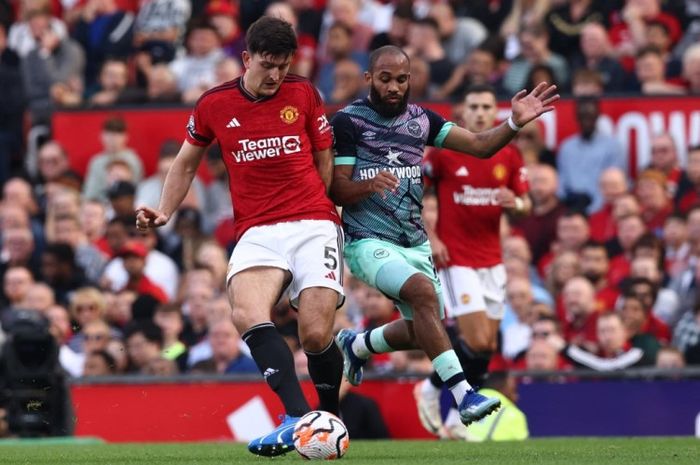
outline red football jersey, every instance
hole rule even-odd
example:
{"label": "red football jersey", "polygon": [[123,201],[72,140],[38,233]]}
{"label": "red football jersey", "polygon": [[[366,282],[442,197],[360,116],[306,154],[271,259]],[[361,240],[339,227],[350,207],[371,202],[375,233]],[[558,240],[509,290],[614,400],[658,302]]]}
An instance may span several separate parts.
{"label": "red football jersey", "polygon": [[438,200],[438,212],[437,235],[447,246],[450,256],[450,265],[464,266],[472,268],[492,267],[502,262],[499,230],[502,207],[495,201],[495,196],[501,186],[509,188],[517,196],[521,196],[528,192],[527,176],[520,153],[514,146],[510,145],[505,147],[489,159],[483,159],[447,150],[434,151],[428,154],[425,160],[425,173],[430,180],[435,183]]}
{"label": "red football jersey", "polygon": [[187,128],[187,141],[197,146],[208,146],[214,139],[218,140],[229,177],[229,185],[234,213],[234,228],[236,241],[249,227],[307,219],[329,220],[339,224],[339,217],[331,200],[327,197],[325,187],[314,163],[313,152],[330,148],[332,144],[332,133],[320,96],[307,79],[293,75],[288,75],[275,95],[258,99],[245,90],[240,78],[211,89],[199,99],[189,120]]}

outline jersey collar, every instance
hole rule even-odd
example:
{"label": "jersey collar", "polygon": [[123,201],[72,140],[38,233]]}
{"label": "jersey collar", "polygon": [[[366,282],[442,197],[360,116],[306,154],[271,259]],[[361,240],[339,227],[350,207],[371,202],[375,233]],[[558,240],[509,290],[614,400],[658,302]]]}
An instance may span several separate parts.
{"label": "jersey collar", "polygon": [[238,87],[242,95],[248,100],[255,103],[262,102],[270,99],[276,96],[281,89],[281,85],[275,93],[269,96],[257,97],[255,96],[245,89],[244,82],[244,78],[245,74],[238,78],[240,81]]}

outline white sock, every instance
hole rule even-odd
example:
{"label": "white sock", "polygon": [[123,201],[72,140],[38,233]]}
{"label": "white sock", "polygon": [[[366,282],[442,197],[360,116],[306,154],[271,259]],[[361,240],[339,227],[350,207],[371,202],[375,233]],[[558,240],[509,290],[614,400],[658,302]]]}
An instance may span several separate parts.
{"label": "white sock", "polygon": [[456,384],[449,389],[454,397],[457,404],[459,406],[466,395],[471,388],[466,381],[461,381]]}
{"label": "white sock", "polygon": [[365,332],[357,334],[351,346],[353,352],[356,356],[360,358],[365,359],[369,358],[372,354],[372,353],[368,348],[365,342]]}

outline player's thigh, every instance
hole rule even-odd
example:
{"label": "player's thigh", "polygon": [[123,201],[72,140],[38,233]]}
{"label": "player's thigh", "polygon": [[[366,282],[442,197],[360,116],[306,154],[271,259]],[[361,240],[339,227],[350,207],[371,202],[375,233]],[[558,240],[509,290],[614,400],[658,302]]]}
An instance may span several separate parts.
{"label": "player's thigh", "polygon": [[241,335],[250,328],[258,324],[270,321],[270,311],[279,299],[290,278],[289,272],[280,268],[263,266],[247,268],[233,275],[228,283],[227,290],[233,313],[233,321]]}
{"label": "player's thigh", "polygon": [[250,327],[263,322],[269,321],[271,308],[278,300],[290,280],[289,265],[277,246],[275,225],[251,228],[244,234],[236,245],[229,261],[229,269],[227,275],[227,289],[233,312],[234,323],[241,334]]}
{"label": "player's thigh", "polygon": [[349,244],[345,250],[345,257],[353,275],[367,284],[379,290],[396,303],[404,318],[412,319],[412,312],[409,305],[401,300],[401,290],[406,282],[414,275],[422,272],[410,264],[406,257],[398,247],[384,241],[373,239],[363,239]]}
{"label": "player's thigh", "polygon": [[[311,310],[326,318],[332,319],[336,308],[340,307],[344,301],[343,279],[344,271],[343,250],[344,240],[342,231],[338,225],[330,221],[303,220],[289,223],[285,223],[285,254],[291,266],[292,280],[289,287],[290,301],[293,307],[306,314],[306,307],[312,306]],[[315,295],[321,300],[314,300],[308,297],[302,300],[301,296],[311,293]]]}

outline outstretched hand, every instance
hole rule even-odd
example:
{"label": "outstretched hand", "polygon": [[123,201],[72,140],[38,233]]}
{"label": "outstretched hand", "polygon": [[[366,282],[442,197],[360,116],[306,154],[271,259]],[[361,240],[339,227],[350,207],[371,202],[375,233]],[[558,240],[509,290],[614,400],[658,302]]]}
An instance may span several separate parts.
{"label": "outstretched hand", "polygon": [[147,230],[149,228],[163,226],[168,222],[169,218],[166,214],[158,210],[145,206],[141,206],[136,209],[136,226],[138,230],[143,231]]}
{"label": "outstretched hand", "polygon": [[556,85],[549,85],[545,82],[538,84],[529,94],[525,89],[519,92],[511,99],[512,107],[512,115],[513,121],[516,125],[521,127],[545,113],[552,111],[554,108],[553,104],[560,99],[560,95],[555,93],[557,89]]}

